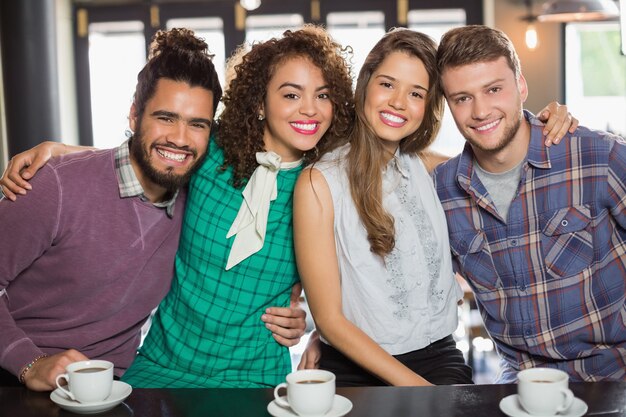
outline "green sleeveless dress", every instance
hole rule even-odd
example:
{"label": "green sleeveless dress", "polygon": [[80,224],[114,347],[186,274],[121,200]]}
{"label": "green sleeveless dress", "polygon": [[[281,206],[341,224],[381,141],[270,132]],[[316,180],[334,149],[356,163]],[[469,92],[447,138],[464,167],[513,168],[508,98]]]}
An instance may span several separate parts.
{"label": "green sleeveless dress", "polygon": [[272,387],[283,381],[286,374],[291,371],[289,350],[276,342],[261,320],[261,316],[268,306],[288,307],[291,288],[298,280],[293,244],[292,225],[292,204],[293,190],[301,168],[280,171],[277,180],[278,197],[271,202],[265,243],[261,250],[227,271],[225,267],[234,236],[226,240],[226,235],[242,204],[242,189],[236,189],[228,184],[232,171],[219,172],[217,168],[223,163],[223,152],[211,139],[206,160],[190,182],[186,209],[171,290],[159,306],[150,330],[134,362],[122,379],[135,387],[240,387]]}

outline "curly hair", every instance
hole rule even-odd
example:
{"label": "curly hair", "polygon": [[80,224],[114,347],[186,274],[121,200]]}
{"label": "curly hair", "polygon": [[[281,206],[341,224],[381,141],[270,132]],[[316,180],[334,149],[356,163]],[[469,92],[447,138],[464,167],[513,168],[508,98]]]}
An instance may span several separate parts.
{"label": "curly hair", "polygon": [[312,25],[306,25],[298,30],[286,30],[281,38],[273,38],[265,42],[254,44],[248,52],[242,45],[229,60],[235,72],[223,98],[224,108],[219,120],[219,133],[216,139],[224,153],[224,162],[222,170],[232,167],[231,185],[240,189],[247,181],[258,165],[255,154],[265,150],[263,139],[264,125],[257,117],[266,97],[267,87],[278,66],[287,60],[296,57],[304,57],[320,69],[329,89],[333,110],[332,123],[317,145],[317,152],[306,153],[304,163],[311,162],[322,154],[334,143],[346,138],[351,128],[354,116],[354,106],[350,70],[347,58],[350,50],[335,42],[323,28]]}
{"label": "curly hair", "polygon": [[356,122],[350,136],[351,147],[348,156],[348,175],[352,197],[362,222],[367,231],[371,251],[382,257],[390,253],[395,245],[395,233],[394,218],[383,208],[382,183],[382,171],[388,155],[367,119],[365,111],[366,90],[372,76],[390,54],[398,51],[419,59],[423,64],[428,74],[429,83],[423,120],[417,130],[401,140],[399,146],[400,152],[413,155],[417,155],[431,144],[439,130],[444,107],[443,96],[438,87],[438,75],[436,63],[436,44],[430,37],[422,33],[398,27],[389,31],[373,48],[368,55],[358,77],[355,95],[356,109]]}
{"label": "curly hair", "polygon": [[147,102],[154,96],[158,80],[164,78],[184,82],[193,87],[198,86],[212,92],[213,96],[213,109],[214,113],[222,95],[222,91],[216,70],[212,61],[213,56],[208,53],[208,46],[204,40],[195,36],[192,30],[181,28],[175,28],[167,31],[159,30],[152,39],[148,61],[138,75],[138,80],[133,100],[136,107],[137,117],[141,119]]}

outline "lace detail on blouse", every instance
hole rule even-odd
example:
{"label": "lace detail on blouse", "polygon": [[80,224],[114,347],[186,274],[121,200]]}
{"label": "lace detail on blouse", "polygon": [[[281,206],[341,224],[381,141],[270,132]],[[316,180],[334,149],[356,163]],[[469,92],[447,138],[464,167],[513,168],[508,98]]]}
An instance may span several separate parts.
{"label": "lace detail on blouse", "polygon": [[[342,308],[345,317],[366,333],[389,354],[398,355],[420,349],[451,334],[457,327],[458,320],[456,301],[459,289],[453,278],[450,249],[448,244],[446,220],[431,179],[419,157],[398,153],[388,163],[382,173],[382,198],[385,209],[394,216],[398,247],[382,258],[371,252],[367,234],[351,196],[345,156],[350,148],[349,143],[324,156],[316,166],[326,179],[332,195],[334,212],[334,231],[336,242],[337,259],[341,274]],[[427,256],[422,246],[429,249]],[[431,287],[430,281],[435,281],[435,286]],[[402,182],[407,184],[400,189]]]}
{"label": "lace detail on blouse", "polygon": [[[410,193],[408,187],[409,181],[401,180],[394,192],[413,225],[420,240],[428,275],[429,289],[430,298],[440,302],[444,302],[443,289],[437,288],[441,267],[441,260],[438,254],[438,247],[434,229],[429,217],[416,193]],[[394,290],[394,294],[389,297],[398,306],[393,316],[399,319],[409,319],[409,309],[408,298],[409,292],[407,287],[406,276],[403,272],[402,267],[401,256],[397,248],[394,248],[390,254],[385,258],[390,277],[387,282]],[[405,223],[405,216],[397,216],[395,220],[396,224],[396,230],[406,230]],[[414,246],[410,248],[409,256],[416,256],[418,249]],[[422,284],[418,281],[416,284],[418,287]]]}
{"label": "lace detail on blouse", "polygon": [[408,298],[409,292],[406,286],[406,282],[401,269],[401,261],[399,252],[395,247],[390,254],[386,256],[386,261],[387,267],[390,273],[386,283],[393,288],[394,292],[390,297],[390,299],[396,307],[396,309],[393,313],[394,317],[398,319],[409,319],[409,309]]}

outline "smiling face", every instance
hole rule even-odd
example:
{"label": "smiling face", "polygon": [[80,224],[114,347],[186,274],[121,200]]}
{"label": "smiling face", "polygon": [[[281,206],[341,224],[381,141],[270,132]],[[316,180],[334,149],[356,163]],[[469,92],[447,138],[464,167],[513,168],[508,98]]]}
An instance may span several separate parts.
{"label": "smiling face", "polygon": [[523,117],[522,106],[527,96],[527,86],[523,75],[516,80],[515,73],[508,65],[505,57],[492,61],[482,62],[445,69],[441,77],[443,88],[452,114],[459,130],[471,145],[479,160],[494,157],[507,165],[519,161],[519,155],[525,155],[530,135],[529,129]]}
{"label": "smiling face", "polygon": [[265,122],[263,139],[266,150],[274,152],[281,156],[283,161],[294,161],[300,159],[305,151],[314,148],[331,124],[333,113],[333,109],[327,84],[324,79],[321,70],[307,59],[300,57],[289,58],[277,65],[275,72],[268,83],[265,101],[261,112],[265,118]]}
{"label": "smiling face", "polygon": [[132,166],[147,196],[152,200],[152,195],[158,198],[170,190],[174,190],[187,182],[206,154],[213,114],[213,93],[201,87],[190,87],[186,82],[179,82],[168,79],[159,79],[153,97],[147,101],[144,113],[139,121],[135,112],[135,106],[131,107],[130,128],[136,132],[132,140],[130,149]]}
{"label": "smiling face", "polygon": [[390,152],[395,153],[400,141],[415,132],[423,121],[429,82],[429,77],[424,65],[420,59],[398,51],[390,54],[386,57],[372,75],[367,85],[364,106],[364,113],[367,121],[384,145]]}

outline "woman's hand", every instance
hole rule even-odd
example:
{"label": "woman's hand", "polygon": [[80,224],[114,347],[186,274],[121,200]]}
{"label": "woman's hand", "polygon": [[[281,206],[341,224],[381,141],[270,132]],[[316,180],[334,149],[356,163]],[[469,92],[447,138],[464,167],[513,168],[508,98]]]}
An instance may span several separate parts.
{"label": "woman's hand", "polygon": [[545,144],[548,148],[553,144],[558,144],[563,137],[568,133],[573,133],[579,125],[579,121],[569,113],[566,105],[561,105],[557,102],[553,101],[540,111],[538,118],[545,123],[543,134],[546,137]]}
{"label": "woman's hand", "polygon": [[51,157],[64,154],[70,151],[65,145],[57,142],[47,141],[41,143],[34,147],[18,154],[11,158],[3,175],[0,179],[0,189],[7,199],[14,201],[16,200],[16,195],[24,195],[32,188],[28,181],[40,168],[44,166]]}
{"label": "woman's hand", "polygon": [[307,345],[303,353],[300,361],[297,368],[298,370],[307,369],[318,369],[321,358],[321,348],[319,336],[316,330],[314,330],[309,337]]}

